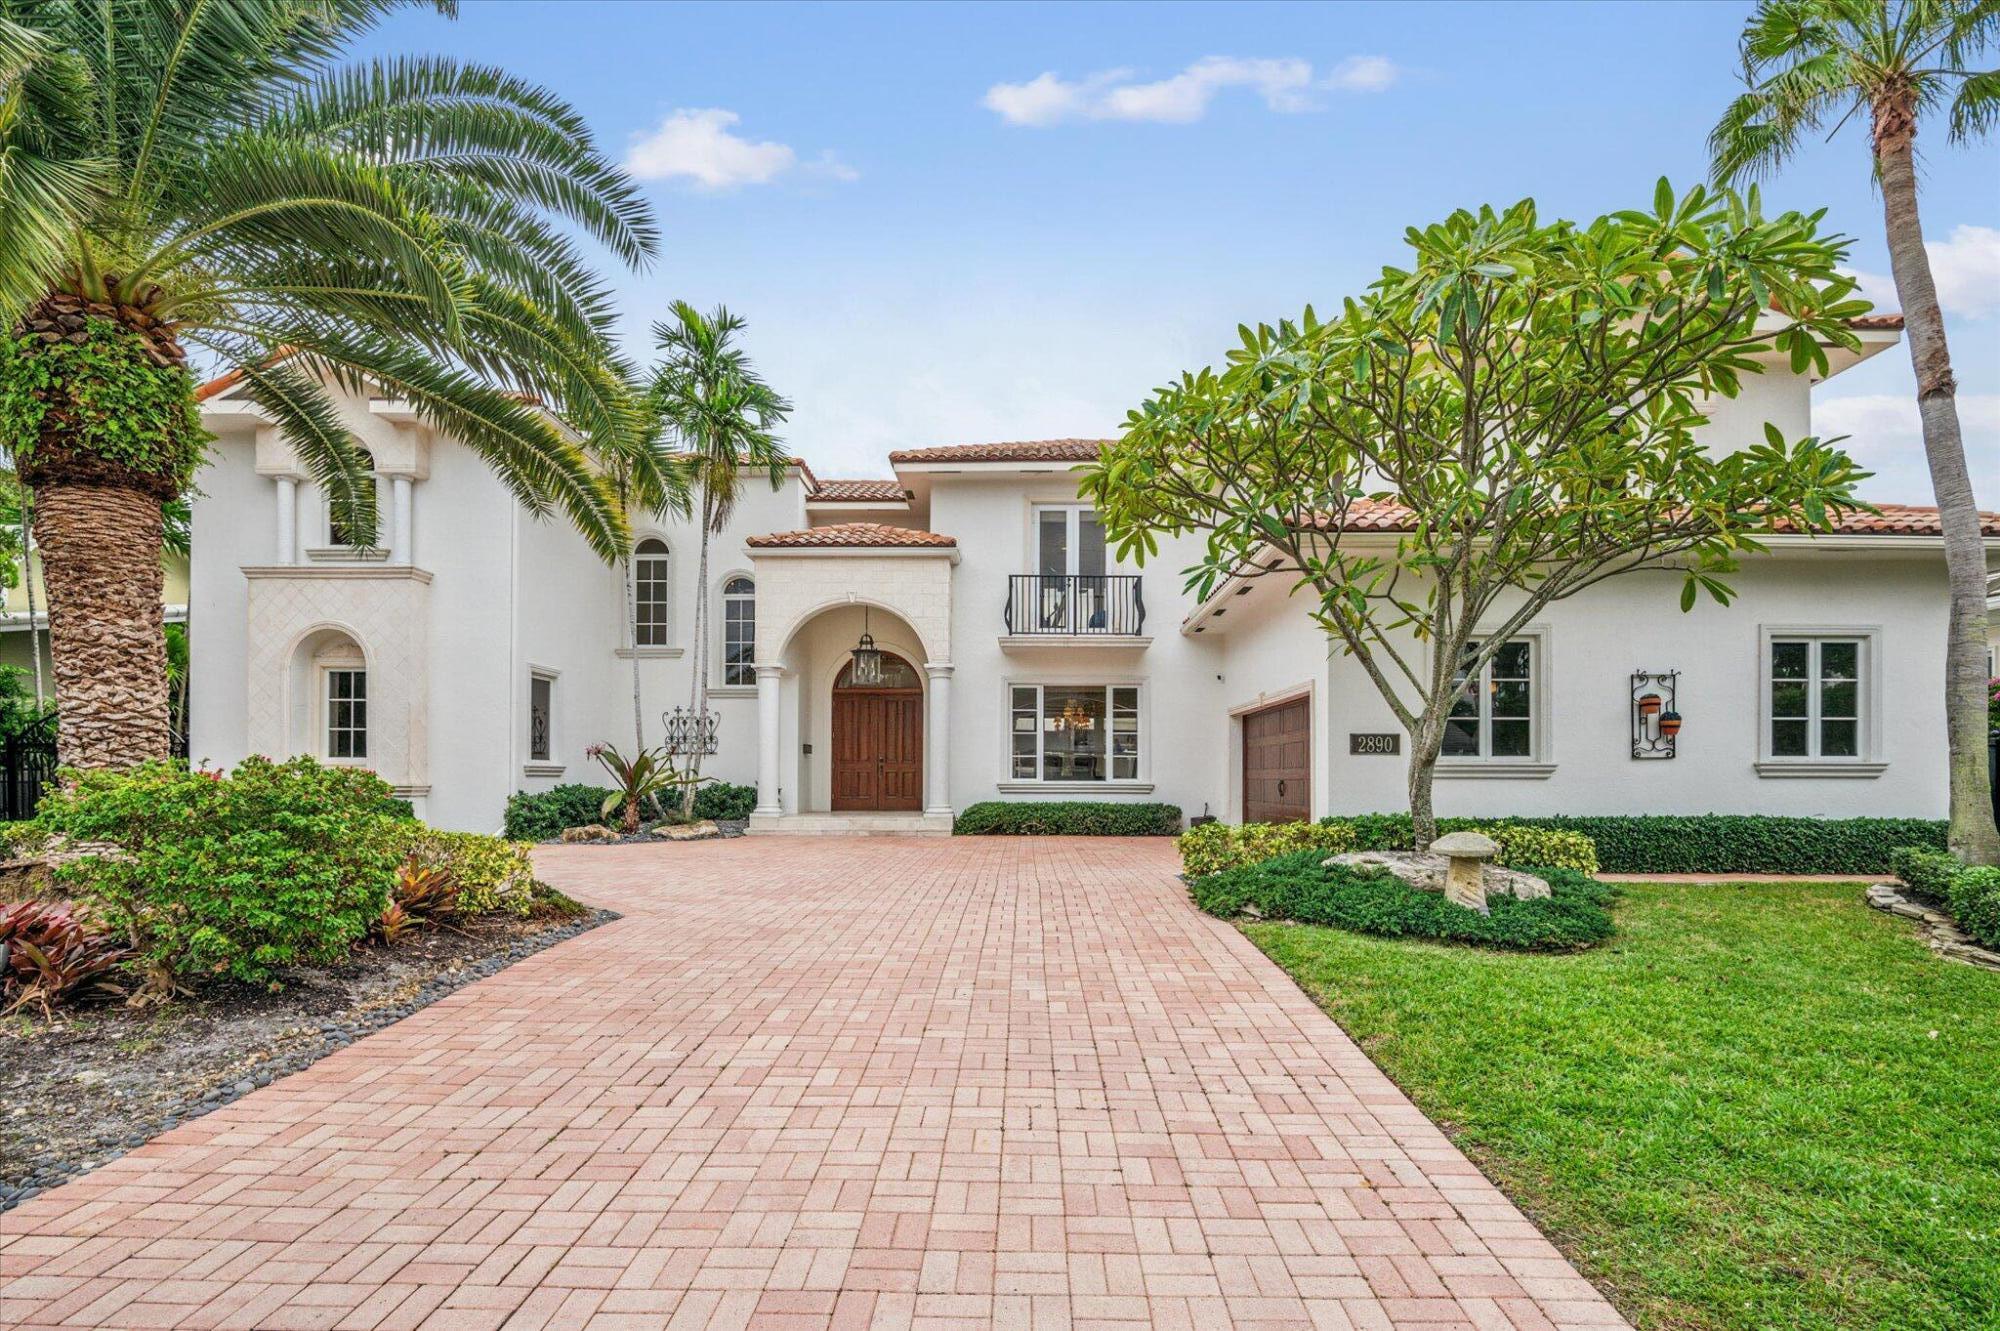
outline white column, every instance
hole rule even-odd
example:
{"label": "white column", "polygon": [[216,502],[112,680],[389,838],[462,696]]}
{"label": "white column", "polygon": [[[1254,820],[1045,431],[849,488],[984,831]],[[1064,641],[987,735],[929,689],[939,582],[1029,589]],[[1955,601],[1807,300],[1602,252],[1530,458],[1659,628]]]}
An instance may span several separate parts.
{"label": "white column", "polygon": [[775,816],[783,813],[779,796],[781,741],[781,700],[782,666],[759,664],[755,666],[757,693],[758,739],[758,801],[753,814]]}
{"label": "white column", "polygon": [[276,562],[281,565],[294,565],[298,563],[297,517],[298,509],[296,477],[281,475],[276,478],[276,527],[277,545]]}
{"label": "white column", "polygon": [[928,753],[925,761],[926,783],[926,815],[952,816],[949,790],[950,684],[954,667],[948,663],[933,663],[924,666],[929,680],[928,711],[926,727]]}
{"label": "white column", "polygon": [[412,481],[407,475],[394,475],[392,479],[391,525],[389,549],[391,564],[406,566],[413,563],[412,518]]}

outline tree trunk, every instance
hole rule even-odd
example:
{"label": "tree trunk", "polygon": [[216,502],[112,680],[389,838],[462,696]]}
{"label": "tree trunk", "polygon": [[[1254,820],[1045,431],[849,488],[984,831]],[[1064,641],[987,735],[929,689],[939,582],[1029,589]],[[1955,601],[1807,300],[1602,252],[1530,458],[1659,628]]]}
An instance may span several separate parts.
{"label": "tree trunk", "polygon": [[631,657],[633,715],[635,727],[635,754],[643,754],[646,748],[643,736],[643,712],[641,696],[641,670],[637,639],[636,602],[631,562],[629,557],[621,563],[624,591],[626,630],[631,636],[633,649]]}
{"label": "tree trunk", "polygon": [[1987,643],[1986,560],[1977,505],[1970,480],[1955,403],[1955,384],[1943,320],[1922,236],[1913,159],[1916,108],[1906,95],[1879,101],[1874,108],[1874,141],[1883,197],[1888,248],[1916,378],[1925,450],[1943,533],[1950,598],[1945,699],[1949,762],[1949,844],[1969,864],[2000,864],[2000,829],[1996,829],[1987,763],[1988,729],[1985,659]]}
{"label": "tree trunk", "polygon": [[[707,707],[707,650],[706,627],[707,590],[711,524],[713,520],[712,502],[705,492],[701,526],[693,623],[693,676],[691,690],[691,709],[695,715],[698,738]],[[686,755],[684,771],[686,781],[682,791],[682,813],[691,817],[703,756],[698,743],[695,751]]]}
{"label": "tree trunk", "polygon": [[1437,836],[1433,797],[1433,787],[1436,764],[1441,746],[1442,721],[1433,722],[1426,717],[1410,734],[1412,749],[1407,777],[1407,793],[1413,824],[1414,849],[1421,853]]}
{"label": "tree trunk", "polygon": [[45,704],[46,692],[42,662],[40,629],[36,626],[37,604],[34,581],[34,565],[31,535],[32,501],[30,489],[17,479],[21,542],[23,550],[23,583],[30,631],[29,642],[36,704],[39,709]]}
{"label": "tree trunk", "polygon": [[59,708],[58,758],[61,765],[82,768],[122,768],[169,756],[168,696],[164,640],[161,500],[141,490],[91,484],[57,483],[38,487],[33,528],[40,550],[49,606],[51,652]]}

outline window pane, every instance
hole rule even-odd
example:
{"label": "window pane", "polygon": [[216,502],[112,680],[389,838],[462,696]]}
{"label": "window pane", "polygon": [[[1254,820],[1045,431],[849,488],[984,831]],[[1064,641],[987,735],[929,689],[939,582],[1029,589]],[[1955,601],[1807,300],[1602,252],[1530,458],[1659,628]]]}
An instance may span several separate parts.
{"label": "window pane", "polygon": [[1821,743],[1820,756],[1825,757],[1852,757],[1858,755],[1858,721],[1851,720],[1823,720],[1820,727]]}
{"label": "window pane", "polygon": [[1454,718],[1461,717],[1476,718],[1479,713],[1478,694],[1476,684],[1461,678],[1455,683],[1458,693],[1453,702],[1449,715]]}
{"label": "window pane", "polygon": [[1530,701],[1531,685],[1526,681],[1496,680],[1489,695],[1492,715],[1496,717],[1525,718],[1530,717]]}
{"label": "window pane", "polygon": [[1774,681],[1772,685],[1772,716],[1777,717],[1806,717],[1808,710],[1808,685],[1802,681]]}
{"label": "window pane", "polygon": [[1786,757],[1793,756],[1807,756],[1807,731],[1808,723],[1804,720],[1775,720],[1772,724],[1772,752],[1774,756]]}
{"label": "window pane", "polygon": [[1527,679],[1530,673],[1531,645],[1525,640],[1512,640],[1502,645],[1493,659],[1492,673],[1495,678]]}
{"label": "window pane", "polygon": [[1067,512],[1059,510],[1043,510],[1038,514],[1039,572],[1046,575],[1051,574],[1059,575],[1068,573]]}
{"label": "window pane", "polygon": [[1114,756],[1112,778],[1119,780],[1133,780],[1137,778],[1137,757]]}
{"label": "window pane", "polygon": [[1100,576],[1106,573],[1106,557],[1104,531],[1097,515],[1093,512],[1085,511],[1078,514],[1079,534],[1078,574]]}
{"label": "window pane", "polygon": [[1772,647],[1772,678],[1777,679],[1805,679],[1808,674],[1809,644],[1802,642],[1773,642]]}
{"label": "window pane", "polygon": [[551,747],[551,721],[552,681],[544,677],[534,677],[531,681],[530,722],[530,739],[529,752],[531,761],[549,761]]}
{"label": "window pane", "polygon": [[1478,725],[1476,720],[1448,720],[1445,726],[1441,753],[1446,756],[1477,756],[1480,751],[1479,746]]}
{"label": "window pane", "polygon": [[1100,781],[1107,779],[1105,693],[1101,688],[1088,689],[1044,686],[1042,715],[1043,775],[1048,780]]}
{"label": "window pane", "polygon": [[1826,679],[1858,680],[1858,643],[1851,641],[1828,641],[1820,644],[1821,654],[1821,677]]}
{"label": "window pane", "polygon": [[1858,685],[1852,681],[1829,681],[1821,684],[1821,715],[1826,718],[1858,718]]}
{"label": "window pane", "polygon": [[1496,720],[1491,723],[1492,743],[1492,757],[1526,757],[1530,755],[1531,723],[1527,720]]}

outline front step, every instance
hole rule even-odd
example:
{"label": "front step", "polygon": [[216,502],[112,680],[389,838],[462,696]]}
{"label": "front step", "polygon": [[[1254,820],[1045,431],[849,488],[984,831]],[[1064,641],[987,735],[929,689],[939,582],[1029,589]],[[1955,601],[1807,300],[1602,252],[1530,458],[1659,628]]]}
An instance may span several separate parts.
{"label": "front step", "polygon": [[782,815],[752,814],[746,832],[751,835],[881,836],[949,836],[952,828],[952,817],[946,814],[843,812]]}

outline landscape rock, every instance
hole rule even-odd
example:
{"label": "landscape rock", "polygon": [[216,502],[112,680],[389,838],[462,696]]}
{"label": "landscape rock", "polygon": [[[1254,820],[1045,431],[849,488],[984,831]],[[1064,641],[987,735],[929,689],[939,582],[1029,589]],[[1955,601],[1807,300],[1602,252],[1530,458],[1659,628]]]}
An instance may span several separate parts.
{"label": "landscape rock", "polygon": [[676,841],[685,841],[715,838],[723,835],[713,820],[701,820],[696,822],[684,824],[662,824],[654,828],[652,833],[655,837]]}
{"label": "landscape rock", "polygon": [[[1450,861],[1441,855],[1388,851],[1358,851],[1334,855],[1324,863],[1352,868],[1383,870],[1421,890],[1444,892]],[[1525,900],[1548,897],[1552,894],[1546,880],[1524,872],[1487,864],[1483,874],[1486,892],[1513,896]]]}
{"label": "landscape rock", "polygon": [[619,834],[610,827],[600,824],[590,824],[582,826],[565,829],[560,836],[563,843],[583,843],[612,841],[618,839]]}

